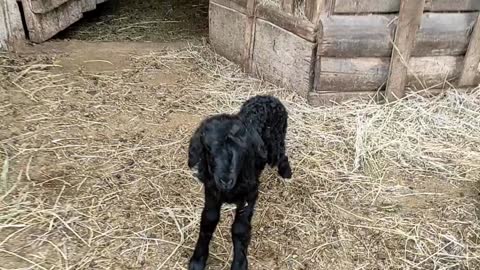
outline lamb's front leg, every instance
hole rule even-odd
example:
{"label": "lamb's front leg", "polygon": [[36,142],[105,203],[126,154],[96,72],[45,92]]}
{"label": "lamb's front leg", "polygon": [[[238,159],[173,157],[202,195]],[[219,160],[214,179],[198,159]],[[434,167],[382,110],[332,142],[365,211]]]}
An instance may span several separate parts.
{"label": "lamb's front leg", "polygon": [[220,217],[221,202],[217,201],[213,196],[206,196],[204,208],[202,212],[199,237],[192,257],[191,258],[189,264],[189,270],[201,270],[205,269],[206,263],[209,253],[209,245],[212,238],[214,232],[219,221]]}
{"label": "lamb's front leg", "polygon": [[248,246],[250,242],[251,236],[251,223],[258,194],[257,191],[249,200],[247,200],[248,206],[241,205],[237,205],[237,208],[234,222],[232,226],[232,236],[234,248],[234,256],[232,265],[231,270],[248,270],[248,261],[247,257],[248,251]]}

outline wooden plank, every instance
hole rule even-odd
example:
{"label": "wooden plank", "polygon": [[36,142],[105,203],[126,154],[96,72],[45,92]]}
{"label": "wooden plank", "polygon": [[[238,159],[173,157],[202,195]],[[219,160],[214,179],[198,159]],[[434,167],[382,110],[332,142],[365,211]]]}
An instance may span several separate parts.
{"label": "wooden plank", "polygon": [[256,0],[247,0],[246,7],[247,17],[245,22],[244,45],[244,49],[242,62],[243,68],[245,72],[252,72],[252,67],[253,61],[252,63],[254,45],[255,23],[255,14]]}
{"label": "wooden plank", "polygon": [[[40,14],[46,13],[62,5],[71,0],[31,0],[27,1],[23,1],[30,6],[31,6],[31,10],[33,13]],[[31,4],[27,3],[30,2]]]}
{"label": "wooden plank", "polygon": [[280,12],[280,11],[268,6],[259,5],[256,9],[256,15],[257,17],[270,22],[292,33],[309,41],[314,42],[316,41],[316,36],[317,28],[314,24],[309,21],[287,14]]}
{"label": "wooden plank", "polygon": [[96,0],[97,4],[100,4],[105,2],[109,0]]}
{"label": "wooden plank", "polygon": [[384,92],[368,91],[357,91],[353,92],[313,92],[309,93],[308,97],[308,101],[310,105],[319,107],[320,106],[330,106],[344,103],[345,102],[356,100],[366,100],[379,101],[381,96],[383,96]]}
{"label": "wooden plank", "polygon": [[210,2],[209,9],[209,36],[210,42],[216,52],[234,62],[239,63],[243,60],[244,50],[244,36],[247,16],[237,11],[217,4],[213,2]]}
{"label": "wooden plank", "polygon": [[[335,0],[335,14],[348,14],[371,13],[397,13],[400,9],[400,0]],[[424,9],[426,11],[433,11],[438,12],[445,11],[449,12],[454,11],[476,11],[480,10],[480,1],[476,0],[427,0]]]}
{"label": "wooden plank", "polygon": [[469,35],[469,29],[471,29],[475,23],[477,15],[477,13],[427,13],[422,16],[422,22],[416,36],[415,46],[411,55],[416,56],[453,55],[464,55],[468,47]]}
{"label": "wooden plank", "polygon": [[[319,56],[356,57],[381,57],[390,56],[393,48],[391,41],[394,35],[394,30],[396,26],[394,15],[370,15],[366,16],[352,15],[334,15],[323,19],[323,37],[319,44]],[[425,13],[422,17],[422,24],[417,32],[415,45],[412,54],[414,56],[464,55],[467,49],[469,38],[469,30],[475,24],[477,13]]]}
{"label": "wooden plank", "polygon": [[305,2],[305,10],[304,12],[309,21],[315,24],[319,23],[319,20],[322,9],[324,6],[325,0],[304,0]]}
{"label": "wooden plank", "polygon": [[36,14],[30,9],[29,0],[22,0],[25,18],[28,29],[30,41],[38,43],[44,42],[80,19],[83,15],[81,1],[70,1],[44,14]]}
{"label": "wooden plank", "polygon": [[395,17],[393,16],[378,15],[364,16],[349,15],[345,16],[341,15],[335,15],[322,19],[323,31],[323,36],[319,44],[318,52],[320,56],[339,57],[362,57],[387,56],[391,55],[392,49],[392,41],[395,26],[392,22]]}
{"label": "wooden plank", "polygon": [[244,14],[247,14],[247,10],[246,12],[247,6],[247,1],[249,0],[210,0],[210,3],[214,3],[240,12]]}
{"label": "wooden plank", "polygon": [[420,25],[425,3],[425,0],[402,0],[400,7],[400,11],[395,36],[394,47],[390,64],[389,73],[386,91],[387,101],[392,101],[401,98],[405,95],[405,89],[407,78],[408,64],[413,48],[414,48],[416,35]]}
{"label": "wooden plank", "polygon": [[98,0],[82,0],[82,12],[86,12],[91,11],[96,9],[97,1]]}
{"label": "wooden plank", "polygon": [[[389,58],[384,57],[380,58],[346,58],[324,57],[321,60],[321,65],[315,75],[315,91],[330,91],[334,92],[353,91],[375,91],[379,89],[384,89],[388,76],[389,62]],[[455,85],[455,79],[459,76],[463,61],[463,56],[439,56],[437,57],[417,57],[411,58],[409,63],[410,69],[407,73],[407,85],[419,89],[442,85],[446,79]]]}
{"label": "wooden plank", "polygon": [[19,9],[15,1],[4,1],[0,3],[0,50],[15,50],[21,43],[25,41],[25,38],[23,26]]}
{"label": "wooden plank", "polygon": [[282,11],[283,11],[289,14],[293,14],[294,13],[295,5],[295,0],[281,0],[281,5]]}
{"label": "wooden plank", "polygon": [[473,86],[480,83],[480,14],[477,19],[476,24],[473,29],[471,36],[470,41],[467,52],[465,56],[464,64],[462,69],[461,76],[459,82],[459,86]]}
{"label": "wooden plank", "polygon": [[295,90],[301,95],[306,97],[311,88],[313,78],[312,75],[314,59],[315,43],[306,40],[269,22],[262,19],[256,19],[255,44],[253,54],[253,66],[254,70],[259,76],[279,85]]}

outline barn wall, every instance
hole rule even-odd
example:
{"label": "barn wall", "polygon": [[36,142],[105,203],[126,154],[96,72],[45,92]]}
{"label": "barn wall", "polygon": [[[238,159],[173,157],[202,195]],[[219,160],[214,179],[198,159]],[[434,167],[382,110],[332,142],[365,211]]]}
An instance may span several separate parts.
{"label": "barn wall", "polygon": [[[419,6],[417,1],[382,0],[301,0],[301,4],[291,0],[211,0],[210,33],[211,42],[216,51],[242,66],[256,75],[274,83],[295,90],[303,96],[309,98],[312,104],[323,104],[324,99],[335,101],[355,96],[362,97],[382,97],[392,71],[391,58],[396,40],[395,34],[399,23],[399,10],[409,1],[412,7]],[[471,86],[480,83],[480,74],[472,74],[480,59],[479,41],[475,42],[478,37],[472,39],[472,32],[479,34],[480,30],[474,31],[479,16],[480,0],[426,0],[423,5],[423,14],[417,12],[418,24],[407,60],[408,67],[404,77],[406,87],[414,91],[429,88],[436,89],[451,86],[465,86],[465,82]],[[298,7],[303,7],[305,12],[298,12]],[[470,74],[466,75],[464,70],[469,70]]]}

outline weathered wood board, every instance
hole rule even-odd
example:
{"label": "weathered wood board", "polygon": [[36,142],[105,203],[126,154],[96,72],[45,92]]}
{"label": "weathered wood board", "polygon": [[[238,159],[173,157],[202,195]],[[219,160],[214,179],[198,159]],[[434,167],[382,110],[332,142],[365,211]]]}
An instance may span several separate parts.
{"label": "weathered wood board", "polygon": [[16,44],[25,40],[24,30],[22,24],[20,12],[16,2],[14,1],[2,1],[0,4],[0,50],[14,49]]}
{"label": "weathered wood board", "polygon": [[270,81],[294,90],[305,98],[311,88],[312,83],[313,62],[315,50],[315,44],[289,32],[269,22],[262,19],[257,19],[256,23],[255,44],[253,54],[253,70],[262,77]]}
{"label": "weathered wood board", "polygon": [[480,84],[480,15],[479,15],[475,26],[471,35],[469,46],[466,54],[464,63],[459,83],[460,86],[474,86]]}
{"label": "weathered wood board", "polygon": [[407,81],[408,64],[414,48],[416,39],[417,32],[420,27],[425,3],[425,0],[402,0],[400,7],[400,11],[394,39],[395,46],[392,52],[386,89],[386,97],[389,102],[397,100],[405,96],[405,89]]}
{"label": "weathered wood board", "polygon": [[[34,13],[41,14],[46,13],[53,10],[54,9],[71,0],[31,0],[29,1],[24,1],[25,5],[31,6],[31,11]],[[32,3],[30,4],[32,5],[28,5],[28,2]]]}
{"label": "weathered wood board", "polygon": [[47,40],[77,21],[83,16],[82,11],[82,2],[79,0],[72,0],[44,14],[36,14],[30,9],[29,0],[22,0],[26,22],[28,29],[30,40],[37,43],[42,42]]}
{"label": "weathered wood board", "polygon": [[276,25],[286,30],[307,40],[312,42],[316,42],[316,38],[317,28],[314,24],[307,20],[302,19],[294,16],[290,14],[280,12],[272,7],[266,6],[258,6],[256,9],[256,17],[260,18],[271,23]]}
{"label": "weathered wood board", "polygon": [[210,3],[214,3],[221,6],[237,11],[243,14],[246,14],[247,2],[249,0],[210,0]]}
{"label": "weathered wood board", "polygon": [[[331,91],[335,92],[350,91],[373,91],[384,88],[387,80],[390,62],[390,58],[345,58],[323,57],[317,65],[317,71],[315,75],[315,91]],[[407,85],[413,87],[422,88],[429,87],[441,84],[446,80],[451,80],[458,77],[463,63],[463,57],[459,56],[440,56],[436,57],[415,57],[410,59],[409,68],[407,74]]]}
{"label": "weathered wood board", "polygon": [[[333,15],[335,16],[322,17],[323,29],[323,36],[320,42],[318,51],[320,56],[335,57],[386,57],[391,55],[393,46],[392,44],[394,32],[396,24],[394,15]],[[470,36],[470,31],[475,23],[477,16],[477,12],[471,13],[426,13],[422,16],[422,20],[420,28],[417,32],[415,46],[412,53],[413,56],[431,56],[454,55],[462,55],[466,52]]]}
{"label": "weathered wood board", "polygon": [[230,8],[222,6],[213,2],[210,2],[209,11],[209,34],[210,42],[215,50],[221,55],[234,62],[239,63],[243,60],[245,39],[246,22],[247,16]]}
{"label": "weathered wood board", "polygon": [[[399,11],[400,7],[400,0],[336,0],[335,3],[334,14],[347,14],[370,13],[395,13]],[[427,0],[425,4],[425,11],[433,11],[438,12],[445,11],[449,12],[456,11],[476,11],[480,10],[480,1],[476,0]]]}
{"label": "weathered wood board", "polygon": [[308,102],[313,106],[327,106],[332,105],[339,104],[345,101],[356,100],[368,100],[379,101],[384,94],[383,92],[371,91],[357,91],[353,92],[313,92],[309,93],[308,98]]}
{"label": "weathered wood board", "polygon": [[96,9],[97,1],[98,0],[82,0],[82,12],[86,12],[91,11]]}

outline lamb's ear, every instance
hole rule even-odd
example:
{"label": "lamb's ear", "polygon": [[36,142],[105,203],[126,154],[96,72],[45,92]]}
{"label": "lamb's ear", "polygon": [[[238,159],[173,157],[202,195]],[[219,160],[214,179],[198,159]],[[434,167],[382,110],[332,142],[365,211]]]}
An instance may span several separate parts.
{"label": "lamb's ear", "polygon": [[250,129],[249,132],[250,137],[254,147],[256,154],[260,157],[265,160],[267,160],[267,151],[264,143],[262,139],[256,130]]}
{"label": "lamb's ear", "polygon": [[196,166],[201,160],[204,154],[204,147],[202,141],[203,125],[201,125],[195,132],[191,138],[190,141],[189,145],[188,160],[188,164],[189,168],[192,168]]}

